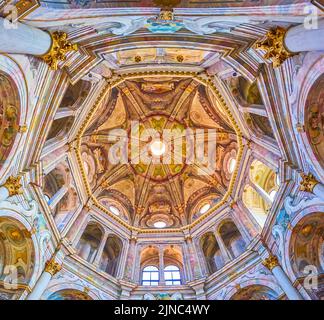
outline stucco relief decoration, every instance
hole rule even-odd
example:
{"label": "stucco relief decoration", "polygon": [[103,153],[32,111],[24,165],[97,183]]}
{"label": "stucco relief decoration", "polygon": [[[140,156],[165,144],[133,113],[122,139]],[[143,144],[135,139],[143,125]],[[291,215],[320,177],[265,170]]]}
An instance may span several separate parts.
{"label": "stucco relief decoration", "polygon": [[316,157],[322,166],[324,168],[324,88],[324,78],[322,75],[313,85],[308,95],[305,106],[305,129],[308,136],[314,152]]}
{"label": "stucco relief decoration", "polygon": [[0,71],[0,169],[7,158],[10,152],[14,142],[16,136],[19,130],[20,106],[20,102],[16,85],[10,77],[4,73]]}

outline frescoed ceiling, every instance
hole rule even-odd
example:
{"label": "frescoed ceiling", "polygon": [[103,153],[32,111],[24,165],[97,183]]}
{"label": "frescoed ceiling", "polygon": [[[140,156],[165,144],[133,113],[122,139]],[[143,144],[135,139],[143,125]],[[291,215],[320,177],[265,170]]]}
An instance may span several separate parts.
{"label": "frescoed ceiling", "polygon": [[50,0],[43,0],[45,1],[40,1],[42,6],[50,7],[78,8],[103,8],[134,7],[161,7],[165,4],[169,4],[173,7],[176,6],[182,8],[197,8],[220,7],[247,7],[259,5],[259,6],[278,5],[282,4],[287,5],[293,3],[299,3],[303,0],[231,0],[202,0],[204,1],[196,0],[127,0],[125,1],[117,0]]}
{"label": "frescoed ceiling", "polygon": [[218,58],[219,54],[215,52],[182,48],[167,48],[153,47],[151,48],[126,50],[111,54],[106,54],[104,59],[108,62],[110,69],[117,69],[123,66],[129,66],[149,64],[160,64],[187,65],[187,64],[207,67]]}
{"label": "frescoed ceiling", "polygon": [[[102,104],[97,110],[84,131],[80,145],[82,160],[81,172],[85,168],[88,181],[91,192],[108,211],[111,204],[118,209],[130,224],[144,228],[152,228],[158,221],[167,227],[180,227],[191,222],[199,210],[201,203],[215,204],[223,198],[229,186],[232,176],[228,169],[228,161],[236,156],[238,145],[236,133],[226,114],[213,98],[212,90],[193,78],[179,77],[139,77],[126,80],[109,91]],[[114,162],[111,157],[114,146],[122,138],[114,139],[118,132],[112,129],[124,130],[127,140],[126,147],[115,152],[117,156],[126,149],[126,158],[119,158],[125,161]],[[194,133],[189,133],[193,139],[182,138],[180,147],[176,146],[172,138],[163,136],[165,129],[183,133],[189,128]],[[204,156],[207,160],[201,161],[195,158],[191,161],[187,161],[186,154],[197,154],[198,143],[204,150]],[[144,129],[154,129],[158,135],[144,138]],[[215,152],[208,153],[208,148],[215,139],[216,147]],[[141,155],[146,149],[150,159],[146,161]],[[139,153],[132,153],[134,146],[138,146]],[[215,135],[208,135],[208,130],[215,130]],[[165,163],[164,159],[170,157],[170,161]],[[133,125],[138,123],[138,127]]]}

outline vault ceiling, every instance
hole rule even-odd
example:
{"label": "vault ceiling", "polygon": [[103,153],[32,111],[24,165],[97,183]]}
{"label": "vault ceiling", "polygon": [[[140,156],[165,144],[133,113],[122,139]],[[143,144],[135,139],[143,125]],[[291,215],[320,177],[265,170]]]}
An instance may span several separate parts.
{"label": "vault ceiling", "polygon": [[[191,223],[205,212],[200,212],[202,204],[207,204],[213,209],[225,196],[233,179],[232,175],[234,170],[229,170],[229,161],[237,158],[239,145],[233,121],[218,101],[212,89],[191,77],[162,76],[158,75],[153,77],[133,77],[119,83],[106,91],[103,101],[92,109],[86,119],[79,134],[79,168],[83,176],[90,196],[94,199],[95,203],[109,214],[113,214],[111,207],[119,209],[119,218],[124,219],[127,223],[140,228],[153,228],[156,222],[163,222],[168,228],[181,227]],[[163,154],[155,154],[151,144],[163,142]],[[181,137],[164,136],[166,128],[170,132],[189,135]],[[117,162],[110,157],[114,154],[120,156],[123,149],[126,153],[126,158],[121,156]],[[155,135],[148,137],[144,135],[144,129],[155,130]],[[198,159],[198,148],[203,148],[204,160]],[[122,143],[123,148],[115,149],[116,142]],[[176,146],[175,139],[181,140],[181,147]],[[121,129],[124,136],[115,139]],[[146,149],[149,159],[143,158],[143,154]],[[215,151],[210,151],[215,140],[216,144]],[[186,155],[195,155],[189,160]]]}

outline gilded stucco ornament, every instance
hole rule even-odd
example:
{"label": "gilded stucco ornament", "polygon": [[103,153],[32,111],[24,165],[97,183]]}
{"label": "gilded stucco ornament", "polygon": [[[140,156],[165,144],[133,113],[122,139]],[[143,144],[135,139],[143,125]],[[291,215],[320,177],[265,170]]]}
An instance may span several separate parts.
{"label": "gilded stucco ornament", "polygon": [[172,8],[180,4],[181,2],[181,0],[153,0],[154,5],[162,8]]}
{"label": "gilded stucco ornament", "polygon": [[278,258],[274,255],[271,254],[268,258],[265,259],[262,263],[265,267],[271,271],[271,270],[277,266],[279,266]]}
{"label": "gilded stucco ornament", "polygon": [[287,29],[280,27],[276,27],[276,28],[269,30],[266,35],[266,39],[258,41],[255,45],[255,49],[267,51],[263,58],[272,60],[274,67],[279,67],[285,60],[297,54],[291,52],[285,47],[284,40],[287,30]]}
{"label": "gilded stucco ornament", "polygon": [[8,190],[9,194],[10,197],[15,195],[22,194],[21,186],[22,187],[20,180],[22,178],[19,176],[16,177],[10,176],[6,181],[3,186],[4,187]]}
{"label": "gilded stucco ornament", "polygon": [[77,44],[73,44],[67,40],[67,34],[64,32],[56,31],[52,33],[51,34],[52,43],[51,47],[47,53],[41,56],[44,62],[48,64],[51,70],[57,70],[59,61],[65,61],[66,59],[66,53],[70,52],[71,51],[75,51],[79,50]]}
{"label": "gilded stucco ornament", "polygon": [[307,192],[312,193],[315,186],[319,183],[311,173],[307,174],[307,175],[303,173],[301,174],[302,180],[300,183],[300,190],[303,191]]}
{"label": "gilded stucco ornament", "polygon": [[47,272],[51,274],[53,276],[57,273],[62,269],[62,266],[53,259],[49,259],[45,264],[45,272]]}

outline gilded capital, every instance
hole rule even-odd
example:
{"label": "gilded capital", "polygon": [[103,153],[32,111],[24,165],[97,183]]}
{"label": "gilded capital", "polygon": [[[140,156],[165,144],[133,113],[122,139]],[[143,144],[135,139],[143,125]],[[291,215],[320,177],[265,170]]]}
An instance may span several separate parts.
{"label": "gilded capital", "polygon": [[4,187],[8,190],[9,194],[10,197],[15,195],[22,194],[22,190],[21,188],[22,186],[20,181],[21,177],[19,176],[16,177],[10,176],[6,181],[3,186]]}
{"label": "gilded capital", "polygon": [[52,258],[53,259],[48,260],[45,264],[45,272],[47,272],[51,274],[53,276],[57,273],[62,269],[62,266],[58,263]]}
{"label": "gilded capital", "polygon": [[307,174],[307,175],[303,173],[301,174],[302,180],[300,183],[300,190],[312,193],[315,186],[319,183],[311,173]]}
{"label": "gilded capital", "polygon": [[262,263],[265,267],[271,271],[271,270],[277,266],[279,266],[279,262],[277,257],[276,256],[271,254],[268,258],[265,259]]}
{"label": "gilded capital", "polygon": [[285,47],[284,40],[287,30],[287,29],[281,27],[277,27],[268,31],[264,40],[259,41],[254,45],[255,49],[267,51],[263,58],[272,60],[274,67],[279,67],[285,60],[297,54],[291,52]]}
{"label": "gilded capital", "polygon": [[61,61],[65,61],[66,59],[66,53],[70,52],[71,51],[77,51],[78,49],[77,44],[73,44],[68,41],[67,38],[67,34],[64,32],[56,31],[52,33],[50,33],[52,41],[51,47],[47,53],[41,56],[41,57],[45,63],[47,63],[52,70],[57,70],[58,68],[58,62]]}

